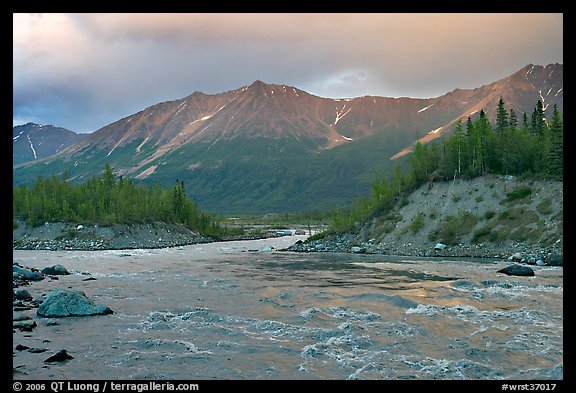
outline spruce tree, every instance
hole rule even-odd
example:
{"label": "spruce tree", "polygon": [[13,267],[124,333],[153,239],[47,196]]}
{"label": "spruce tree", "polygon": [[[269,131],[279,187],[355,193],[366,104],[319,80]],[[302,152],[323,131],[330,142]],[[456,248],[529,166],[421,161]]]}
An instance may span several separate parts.
{"label": "spruce tree", "polygon": [[538,135],[543,135],[544,131],[544,127],[546,123],[545,115],[542,102],[538,100],[533,112],[531,126],[532,132]]}
{"label": "spruce tree", "polygon": [[550,143],[546,158],[547,173],[553,177],[553,178],[562,179],[563,175],[563,122],[557,109],[557,105],[555,103],[553,110],[552,121],[550,127]]}
{"label": "spruce tree", "polygon": [[513,108],[510,109],[509,120],[509,127],[516,129],[518,125],[518,119],[516,114]]}
{"label": "spruce tree", "polygon": [[462,122],[460,118],[456,123],[455,133],[453,139],[453,147],[455,156],[457,160],[456,163],[457,173],[461,175],[464,139],[462,128]]}
{"label": "spruce tree", "polygon": [[522,128],[525,130],[529,130],[529,127],[528,116],[525,111],[523,114],[522,121]]}
{"label": "spruce tree", "polygon": [[502,97],[501,97],[498,103],[496,118],[496,131],[499,133],[503,133],[507,128],[509,123],[508,120],[508,114],[506,111]]}

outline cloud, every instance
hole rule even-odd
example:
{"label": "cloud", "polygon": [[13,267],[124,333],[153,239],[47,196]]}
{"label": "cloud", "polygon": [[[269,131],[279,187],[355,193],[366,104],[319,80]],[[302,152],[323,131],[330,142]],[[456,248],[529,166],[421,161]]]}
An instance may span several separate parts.
{"label": "cloud", "polygon": [[78,131],[92,131],[158,102],[180,98],[197,91],[213,94],[247,85],[257,79],[272,83],[292,85],[317,95],[328,97],[351,97],[363,95],[436,97],[456,88],[473,88],[507,76],[530,63],[545,65],[552,62],[563,62],[563,14],[355,14],[14,14],[13,70],[14,119],[32,118],[39,122],[56,124]]}

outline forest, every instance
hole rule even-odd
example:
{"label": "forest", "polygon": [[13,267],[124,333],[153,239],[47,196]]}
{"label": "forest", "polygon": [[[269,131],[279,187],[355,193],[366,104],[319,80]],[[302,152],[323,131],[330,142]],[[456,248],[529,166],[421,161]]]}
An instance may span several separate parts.
{"label": "forest", "polygon": [[116,178],[110,165],[106,164],[103,175],[92,178],[82,184],[71,184],[65,171],[61,178],[53,174],[49,178],[38,177],[34,184],[29,187],[25,185],[13,187],[13,216],[26,221],[28,225],[37,226],[47,222],[63,221],[90,224],[110,225],[118,223],[129,223],[158,221],[181,224],[192,230],[198,230],[202,235],[216,237],[226,234],[227,229],[222,227],[215,216],[200,211],[194,201],[186,195],[183,181],[177,180],[173,188],[161,188],[158,184],[146,186],[121,177]]}
{"label": "forest", "polygon": [[481,110],[475,121],[468,117],[465,123],[460,119],[456,122],[454,134],[435,142],[424,144],[417,142],[404,168],[397,162],[392,174],[375,181],[372,188],[372,195],[356,199],[351,208],[335,208],[332,214],[332,231],[339,232],[353,231],[355,222],[364,222],[372,217],[387,213],[410,192],[429,181],[446,181],[458,178],[467,179],[489,174],[517,176],[527,178],[542,178],[563,181],[563,120],[555,104],[553,110],[551,120],[547,121],[542,101],[538,101],[530,118],[525,112],[520,119],[513,109],[505,110],[505,101],[501,98],[498,102],[495,125],[491,124],[485,112]]}

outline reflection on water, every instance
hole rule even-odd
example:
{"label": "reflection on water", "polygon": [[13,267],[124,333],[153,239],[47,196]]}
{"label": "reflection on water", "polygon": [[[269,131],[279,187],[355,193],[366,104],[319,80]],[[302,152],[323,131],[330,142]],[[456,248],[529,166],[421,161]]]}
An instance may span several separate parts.
{"label": "reflection on water", "polygon": [[[110,306],[116,313],[107,316],[62,319],[53,327],[40,318],[33,334],[14,332],[14,346],[45,347],[48,354],[65,348],[75,359],[62,364],[45,366],[42,355],[16,350],[13,364],[23,373],[14,376],[20,379],[331,379],[561,379],[563,375],[563,293],[562,268],[536,267],[536,277],[509,277],[495,272],[507,264],[502,261],[449,260],[361,255],[269,253],[247,251],[260,248],[266,241],[221,243],[169,249],[77,252],[14,251],[14,261],[41,268],[60,262],[74,273],[54,281],[46,280],[26,288],[36,298],[56,287],[80,288],[97,302]],[[89,276],[97,280],[82,281]]]}

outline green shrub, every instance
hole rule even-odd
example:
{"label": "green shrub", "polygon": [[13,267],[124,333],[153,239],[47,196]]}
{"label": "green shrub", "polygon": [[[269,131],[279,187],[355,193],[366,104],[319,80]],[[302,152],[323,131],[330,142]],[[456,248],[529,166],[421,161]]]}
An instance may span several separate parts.
{"label": "green shrub", "polygon": [[433,242],[438,240],[439,236],[439,231],[438,229],[434,229],[429,232],[427,237],[429,241]]}
{"label": "green shrub", "polygon": [[540,201],[536,208],[538,212],[539,212],[544,215],[547,215],[552,213],[552,200],[550,197],[546,197]]}
{"label": "green shrub", "polygon": [[509,232],[507,228],[502,228],[498,230],[492,230],[489,236],[489,240],[494,243],[498,244],[502,242],[507,238]]}
{"label": "green shrub", "polygon": [[386,222],[383,227],[384,232],[386,233],[390,233],[395,230],[396,226],[396,224],[391,222]]}
{"label": "green shrub", "polygon": [[531,195],[532,191],[532,189],[528,186],[518,186],[513,190],[507,193],[507,197],[505,198],[504,202],[510,202],[522,199],[527,197]]}
{"label": "green shrub", "polygon": [[482,195],[478,196],[475,199],[476,202],[479,203],[483,201],[484,199]]}
{"label": "green shrub", "polygon": [[514,240],[515,241],[522,242],[528,239],[531,231],[526,225],[522,225],[510,231],[510,239]]}
{"label": "green shrub", "polygon": [[494,211],[490,210],[485,212],[484,217],[488,220],[494,217],[496,213]]}
{"label": "green shrub", "polygon": [[68,239],[72,239],[76,238],[79,234],[78,230],[77,230],[74,228],[70,227],[66,229],[64,238]]}
{"label": "green shrub", "polygon": [[478,221],[478,217],[469,213],[460,213],[456,216],[448,216],[433,230],[428,235],[428,239],[431,241],[441,241],[446,244],[456,244],[460,240],[461,236],[468,234],[477,223]]}
{"label": "green shrub", "polygon": [[409,229],[414,233],[418,232],[418,231],[424,227],[424,214],[420,211],[412,220],[409,226]]}
{"label": "green shrub", "polygon": [[328,233],[327,231],[321,231],[311,236],[306,239],[306,242],[310,242],[323,239]]}
{"label": "green shrub", "polygon": [[408,197],[402,196],[399,202],[399,207],[401,208],[407,206],[409,203]]}
{"label": "green shrub", "polygon": [[399,239],[409,231],[409,226],[405,226],[407,227],[404,227],[396,233],[395,237],[397,241]]}
{"label": "green shrub", "polygon": [[385,218],[386,221],[389,221],[395,223],[399,222],[403,220],[403,216],[400,213],[396,212],[392,212],[394,213],[389,213]]}
{"label": "green shrub", "polygon": [[473,235],[472,242],[476,244],[484,241],[489,238],[493,228],[490,226],[485,226],[475,231]]}

